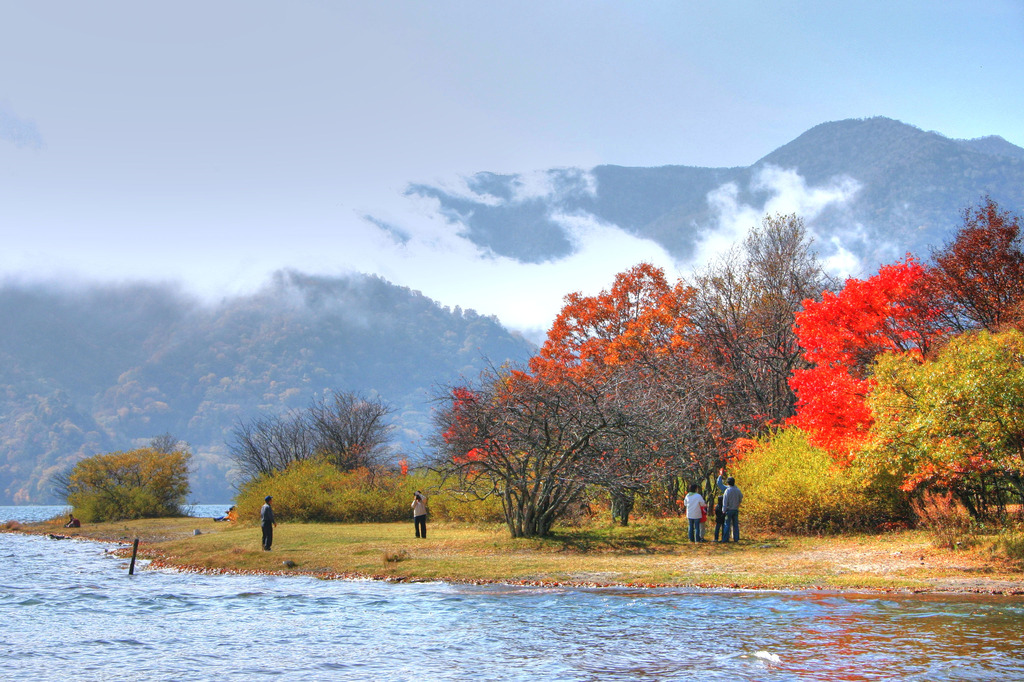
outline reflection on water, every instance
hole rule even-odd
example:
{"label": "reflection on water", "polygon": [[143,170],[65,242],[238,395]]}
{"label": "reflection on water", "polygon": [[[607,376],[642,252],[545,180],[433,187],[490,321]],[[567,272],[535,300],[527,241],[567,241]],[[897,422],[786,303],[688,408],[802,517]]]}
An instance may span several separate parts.
{"label": "reflection on water", "polygon": [[329,581],[300,577],[201,576],[145,570],[129,578],[125,561],[109,556],[105,544],[0,534],[0,679],[36,680],[105,679],[241,680],[280,677],[320,680],[451,680],[455,679],[542,680],[781,680],[804,679],[865,680],[975,680],[1024,678],[1024,600],[999,597],[920,597],[724,591],[539,588]]}

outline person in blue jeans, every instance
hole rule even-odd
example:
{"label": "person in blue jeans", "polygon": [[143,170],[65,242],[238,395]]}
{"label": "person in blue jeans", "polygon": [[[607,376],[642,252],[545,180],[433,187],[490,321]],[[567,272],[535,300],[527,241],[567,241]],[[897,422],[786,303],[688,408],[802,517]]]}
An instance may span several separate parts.
{"label": "person in blue jeans", "polygon": [[739,542],[739,536],[738,512],[743,496],[741,490],[736,486],[734,477],[725,478],[723,469],[716,481],[718,487],[722,492],[722,507],[725,517],[722,542],[728,542],[731,530],[733,542]]}
{"label": "person in blue jeans", "polygon": [[689,523],[689,538],[690,542],[703,542],[701,527],[701,520],[705,513],[706,507],[706,503],[700,493],[698,484],[692,484],[689,488],[689,492],[684,498],[683,502],[686,509],[687,518]]}

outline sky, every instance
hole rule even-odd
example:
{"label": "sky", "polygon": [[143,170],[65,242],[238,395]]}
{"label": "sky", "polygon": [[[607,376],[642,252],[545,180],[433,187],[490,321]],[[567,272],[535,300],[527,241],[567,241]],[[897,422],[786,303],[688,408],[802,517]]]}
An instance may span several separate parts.
{"label": "sky", "polygon": [[[527,266],[480,251],[438,214],[436,202],[404,193],[410,183],[456,187],[475,172],[536,174],[550,168],[620,165],[746,166],[822,122],[883,115],[954,139],[996,135],[1024,147],[1024,1],[935,0],[726,2],[559,0],[528,2],[448,1],[326,1],[26,2],[0,0],[0,281],[55,282],[66,286],[141,280],[172,283],[209,301],[254,290],[283,267],[313,274],[375,273],[448,305],[474,309],[538,339],[571,291],[594,293],[610,285],[615,274],[645,259],[681,275],[692,263],[675,263],[659,246],[602,224],[577,225],[578,252],[563,261]],[[409,238],[397,243],[380,225],[398,226]],[[739,207],[746,218],[760,207]]]}

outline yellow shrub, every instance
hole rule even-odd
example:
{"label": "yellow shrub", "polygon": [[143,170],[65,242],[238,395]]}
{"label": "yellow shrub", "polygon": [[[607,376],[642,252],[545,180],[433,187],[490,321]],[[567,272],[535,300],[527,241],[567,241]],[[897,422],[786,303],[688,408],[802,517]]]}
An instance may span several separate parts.
{"label": "yellow shrub", "polygon": [[255,478],[242,486],[236,498],[238,517],[244,522],[256,523],[266,495],[272,495],[275,518],[279,521],[308,522],[343,522],[348,523],[412,521],[411,503],[415,491],[421,490],[428,496],[428,514],[433,521],[460,521],[489,522],[502,519],[500,502],[495,500],[482,502],[461,499],[439,488],[439,478],[423,473],[405,475],[389,472],[372,472],[364,468],[345,473],[321,458],[293,463],[285,470]]}
{"label": "yellow shrub", "polygon": [[788,427],[758,441],[730,471],[744,495],[741,512],[744,521],[766,529],[798,533],[814,533],[874,529],[893,519],[899,500],[895,482],[869,480],[860,466],[839,467],[825,451],[809,444],[803,431]]}
{"label": "yellow shrub", "polygon": [[83,521],[94,522],[184,515],[183,507],[189,491],[188,468],[191,455],[186,451],[167,453],[146,448],[136,450],[96,455],[79,461],[58,483],[62,486],[65,498]]}

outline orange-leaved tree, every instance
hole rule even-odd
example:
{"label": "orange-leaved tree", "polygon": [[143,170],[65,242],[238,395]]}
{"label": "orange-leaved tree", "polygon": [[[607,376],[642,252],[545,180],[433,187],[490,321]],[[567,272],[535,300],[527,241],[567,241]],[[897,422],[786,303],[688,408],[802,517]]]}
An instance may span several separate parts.
{"label": "orange-leaved tree", "polygon": [[686,309],[694,292],[680,282],[673,285],[669,283],[663,270],[647,263],[642,263],[615,276],[612,287],[594,296],[572,293],[565,297],[565,304],[554,322],[540,351],[530,362],[531,369],[539,376],[554,380],[568,375],[578,377],[594,373],[600,368],[649,359],[683,347],[690,341],[692,326]]}
{"label": "orange-leaved tree", "polygon": [[[607,489],[612,499],[612,517],[627,525],[637,494],[647,493],[655,480],[662,477],[674,491],[677,477],[705,449],[694,443],[706,392],[695,389],[704,383],[704,373],[693,370],[692,361],[698,356],[689,308],[694,292],[682,282],[669,283],[663,270],[646,262],[616,275],[611,287],[591,297],[576,292],[568,296],[538,355],[530,361],[531,370],[545,381],[583,384],[597,398],[590,406],[601,411],[607,425],[589,447],[584,475],[586,481]],[[678,383],[684,376],[691,380],[683,391]]]}

